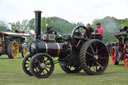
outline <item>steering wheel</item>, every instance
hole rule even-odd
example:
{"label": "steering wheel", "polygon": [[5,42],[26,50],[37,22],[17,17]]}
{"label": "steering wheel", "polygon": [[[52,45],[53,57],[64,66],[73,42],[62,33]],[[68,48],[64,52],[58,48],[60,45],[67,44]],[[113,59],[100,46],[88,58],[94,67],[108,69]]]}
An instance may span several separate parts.
{"label": "steering wheel", "polygon": [[90,34],[88,30],[85,26],[76,26],[73,30],[71,35],[73,46],[78,47],[80,43],[82,40],[86,40],[90,39]]}

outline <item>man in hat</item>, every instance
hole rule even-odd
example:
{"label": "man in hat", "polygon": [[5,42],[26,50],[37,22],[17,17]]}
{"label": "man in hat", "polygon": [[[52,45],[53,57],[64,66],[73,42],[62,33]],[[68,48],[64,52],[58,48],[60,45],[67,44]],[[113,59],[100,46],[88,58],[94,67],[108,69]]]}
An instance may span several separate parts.
{"label": "man in hat", "polygon": [[103,26],[102,28],[101,23],[97,23],[97,26],[94,32],[96,33],[100,33],[99,34],[97,37],[96,35],[96,39],[102,40],[103,38]]}

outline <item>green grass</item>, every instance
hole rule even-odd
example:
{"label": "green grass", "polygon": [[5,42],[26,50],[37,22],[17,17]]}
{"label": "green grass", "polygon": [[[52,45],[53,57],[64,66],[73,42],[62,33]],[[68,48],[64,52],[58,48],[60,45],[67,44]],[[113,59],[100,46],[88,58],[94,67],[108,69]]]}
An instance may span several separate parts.
{"label": "green grass", "polygon": [[80,73],[74,74],[68,74],[62,71],[59,65],[55,65],[55,69],[53,73],[49,78],[43,79],[39,79],[35,77],[28,76],[23,72],[22,67],[22,62],[23,58],[13,59],[8,59],[8,57],[6,56],[0,56],[0,85],[128,85],[128,68],[124,67],[123,62],[119,65],[112,65],[111,63],[111,59],[110,57],[109,65],[105,72],[101,75],[89,75],[85,73],[82,70]]}

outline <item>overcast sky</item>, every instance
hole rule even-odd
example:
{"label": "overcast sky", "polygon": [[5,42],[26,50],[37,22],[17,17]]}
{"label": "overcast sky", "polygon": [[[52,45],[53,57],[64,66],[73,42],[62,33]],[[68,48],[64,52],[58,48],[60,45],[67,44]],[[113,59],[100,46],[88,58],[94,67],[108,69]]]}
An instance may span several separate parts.
{"label": "overcast sky", "polygon": [[113,16],[117,18],[128,18],[128,0],[0,0],[0,17],[3,18],[4,18],[10,22],[14,22],[19,20],[28,19],[34,18],[34,14],[33,11],[36,10],[41,10],[43,11],[42,16],[48,17],[55,16],[60,17],[67,20],[71,22],[81,22],[81,21],[85,23],[91,23],[93,19],[98,18],[103,18],[106,16]]}

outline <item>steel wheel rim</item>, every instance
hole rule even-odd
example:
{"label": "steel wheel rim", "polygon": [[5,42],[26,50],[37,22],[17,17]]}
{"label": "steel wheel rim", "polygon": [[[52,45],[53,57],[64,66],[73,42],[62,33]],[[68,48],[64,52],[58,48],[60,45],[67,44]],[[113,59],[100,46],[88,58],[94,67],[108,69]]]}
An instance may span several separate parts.
{"label": "steel wheel rim", "polygon": [[116,53],[115,48],[112,48],[112,63],[115,64],[116,58]]}
{"label": "steel wheel rim", "polygon": [[15,58],[18,56],[19,52],[19,45],[15,40],[12,44],[11,51],[11,53],[14,59]]}
{"label": "steel wheel rim", "polygon": [[103,72],[104,72],[104,71],[106,68],[108,64],[108,56],[107,52],[108,52],[105,45],[103,43],[99,42],[94,42],[90,44],[87,49],[86,53],[85,57],[86,55],[86,63],[88,70],[88,72],[89,70],[91,74],[99,74]]}
{"label": "steel wheel rim", "polygon": [[31,64],[31,68],[30,68],[33,74],[34,75],[39,78],[46,78],[50,76],[54,69],[54,64],[52,59],[46,55],[41,56],[43,55],[38,55],[40,56],[35,56],[35,58],[33,57],[34,58],[32,63]]}

